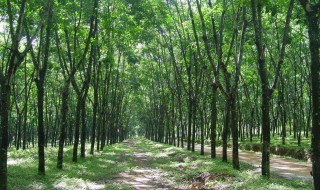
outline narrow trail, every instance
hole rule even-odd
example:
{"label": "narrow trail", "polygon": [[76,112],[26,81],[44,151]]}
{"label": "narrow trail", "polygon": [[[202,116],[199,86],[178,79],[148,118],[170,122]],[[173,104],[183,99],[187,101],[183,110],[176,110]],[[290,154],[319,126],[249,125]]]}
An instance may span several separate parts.
{"label": "narrow trail", "polygon": [[[270,164],[271,176],[280,177],[282,177],[291,180],[299,179],[306,180],[312,180],[312,176],[310,175],[311,167],[311,163],[309,163],[301,161],[297,161],[276,156],[271,155],[270,158]],[[239,150],[239,156],[240,162],[244,162],[252,165],[256,167],[256,172],[258,173],[262,172],[260,167],[262,158],[261,157],[261,153],[259,152],[247,152]],[[218,147],[216,151],[218,157],[222,157],[222,147]],[[205,152],[210,155],[211,150],[210,146],[205,146]],[[232,158],[232,151],[229,147],[227,152],[228,158]],[[200,151],[200,145],[196,145],[195,148],[198,151]]]}
{"label": "narrow trail", "polygon": [[159,170],[148,167],[152,162],[152,158],[146,154],[146,152],[137,146],[136,145],[134,140],[129,140],[123,142],[127,146],[134,149],[136,151],[132,154],[124,154],[123,156],[134,158],[133,159],[136,167],[131,169],[130,171],[123,172],[118,174],[115,179],[117,183],[130,186],[137,190],[146,189],[173,189],[168,185],[163,183],[162,179],[166,174]]}

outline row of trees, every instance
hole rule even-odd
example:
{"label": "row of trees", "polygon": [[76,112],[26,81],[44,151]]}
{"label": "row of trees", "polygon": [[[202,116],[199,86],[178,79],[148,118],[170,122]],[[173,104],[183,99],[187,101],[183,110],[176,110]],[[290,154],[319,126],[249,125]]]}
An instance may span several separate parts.
{"label": "row of trees", "polygon": [[85,157],[85,145],[88,140],[91,144],[90,153],[102,150],[106,145],[115,143],[137,133],[153,140],[187,148],[195,152],[195,142],[201,142],[201,154],[204,154],[204,142],[210,139],[212,159],[216,157],[215,148],[221,138],[223,147],[223,161],[227,161],[228,138],[232,137],[232,161],[234,169],[239,169],[238,141],[258,137],[263,144],[262,175],[269,176],[270,136],[280,136],[284,145],[287,135],[292,135],[300,146],[302,139],[311,139],[312,143],[314,185],[320,187],[320,130],[319,39],[319,1],[298,0],[267,1],[259,0],[129,0],[87,1],[83,0],[11,1],[0,1],[0,45],[1,70],[0,74],[1,96],[0,167],[0,189],[6,189],[7,179],[7,153],[9,145],[22,150],[37,145],[39,150],[39,174],[45,174],[45,146],[59,146],[57,168],[63,168],[63,146],[73,144],[73,162],[77,161],[80,147],[80,156]]}
{"label": "row of trees", "polygon": [[84,158],[86,153],[86,142],[91,142],[90,154],[102,150],[107,145],[121,141],[129,136],[131,131],[129,123],[131,106],[131,92],[136,88],[132,81],[134,74],[130,71],[135,69],[132,48],[134,41],[135,25],[126,14],[129,1],[100,1],[96,0],[64,1],[57,0],[37,1],[7,1],[0,2],[0,45],[0,52],[1,114],[0,147],[0,189],[7,189],[7,154],[9,146],[24,150],[30,147],[38,146],[38,170],[40,175],[45,175],[45,147],[50,146],[58,146],[57,167],[63,168],[64,146],[73,145],[73,162],[77,162],[79,155]]}
{"label": "row of trees", "polygon": [[201,150],[200,154],[204,154],[204,141],[211,139],[211,157],[215,158],[216,140],[221,138],[223,147],[223,161],[227,161],[227,151],[228,137],[232,136],[232,161],[234,169],[239,169],[238,140],[260,138],[262,143],[262,175],[270,177],[270,138],[276,135],[281,137],[284,145],[288,134],[296,139],[298,147],[303,139],[309,141],[311,132],[313,169],[315,182],[315,187],[319,187],[318,181],[319,173],[319,127],[318,116],[319,82],[318,78],[319,44],[318,22],[319,2],[299,1],[290,0],[277,2],[256,0],[248,1],[231,1],[169,0],[156,6],[164,7],[159,10],[141,10],[142,14],[148,15],[152,14],[165,20],[152,33],[156,33],[156,38],[147,39],[143,48],[136,52],[145,63],[141,66],[150,72],[146,75],[141,77],[148,83],[144,85],[145,98],[144,107],[146,113],[140,116],[146,138],[183,147],[185,142],[188,150],[195,151],[195,141],[201,142]]}

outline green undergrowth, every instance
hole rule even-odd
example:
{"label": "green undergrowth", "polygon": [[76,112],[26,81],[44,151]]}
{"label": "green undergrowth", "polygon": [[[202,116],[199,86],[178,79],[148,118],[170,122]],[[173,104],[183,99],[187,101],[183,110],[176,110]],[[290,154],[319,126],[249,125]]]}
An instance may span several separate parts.
{"label": "green undergrowth", "polygon": [[[291,159],[295,159],[305,161],[310,161],[311,143],[311,139],[309,138],[301,137],[301,142],[300,146],[298,146],[297,139],[292,136],[288,136],[285,140],[285,144],[282,144],[282,138],[278,136],[273,136],[275,137],[271,137],[270,146],[270,148],[271,154],[284,157]],[[239,148],[243,150],[257,152],[261,152],[262,146],[262,142],[260,142],[260,138],[259,138],[255,136],[255,138],[254,136],[251,142],[250,139],[246,138],[241,141],[239,141]],[[218,140],[216,143],[216,147],[222,146],[222,140]],[[210,140],[206,140],[205,143],[206,145],[210,146]],[[229,147],[231,147],[231,139],[230,137],[228,144]],[[200,142],[198,139],[197,143],[200,144]]]}
{"label": "green undergrowth", "polygon": [[[64,164],[62,170],[56,169],[57,153],[57,148],[50,147],[46,148],[46,176],[39,176],[37,173],[37,148],[31,148],[24,151],[9,149],[8,173],[9,181],[9,189],[97,189],[115,190],[119,189],[129,190],[134,188],[115,182],[115,178],[119,173],[132,170],[132,168],[141,167],[145,167],[161,173],[162,178],[161,183],[177,189],[302,189],[312,189],[310,181],[294,180],[275,178],[268,180],[260,176],[259,172],[254,172],[254,167],[248,164],[241,163],[241,171],[233,170],[231,162],[225,163],[218,159],[211,159],[209,155],[201,156],[195,153],[179,148],[150,141],[143,138],[138,138],[124,143],[120,143],[107,147],[102,151],[93,155],[87,154],[85,159],[79,158],[77,163],[72,163],[72,146],[66,146],[64,153]],[[134,155],[142,152],[147,157],[146,161],[137,163],[137,159]],[[89,143],[86,148],[89,150]],[[134,142],[135,146],[131,143]]]}
{"label": "green undergrowth", "polygon": [[[130,187],[121,185],[113,182],[112,180],[115,175],[123,171],[129,170],[130,168],[134,166],[134,163],[129,161],[121,154],[133,152],[131,148],[120,143],[107,147],[102,151],[93,155],[87,154],[85,159],[79,157],[77,163],[72,162],[72,147],[70,146],[65,147],[64,152],[64,161],[62,170],[56,169],[57,155],[57,148],[51,147],[46,148],[46,175],[42,176],[38,175],[37,168],[38,161],[37,158],[37,148],[31,148],[24,151],[22,150],[15,150],[11,149],[9,150],[8,169],[8,188],[13,190],[17,189],[21,190],[26,189],[71,189],[69,190],[78,189],[131,189]],[[89,145],[86,146],[87,150],[89,150]]]}
{"label": "green undergrowth", "polygon": [[151,166],[155,168],[160,169],[166,173],[166,181],[174,182],[173,186],[176,188],[180,188],[187,185],[188,188],[201,189],[302,189],[312,189],[312,185],[310,181],[298,180],[290,180],[272,177],[268,180],[261,176],[259,172],[254,172],[254,167],[250,165],[242,163],[240,171],[234,170],[230,161],[227,163],[222,162],[219,158],[215,159],[211,159],[209,155],[202,156],[184,149],[150,141],[145,139],[139,139],[137,145],[144,150],[153,158]]}
{"label": "green undergrowth", "polygon": [[[282,138],[280,137],[275,137],[271,138],[271,140],[270,149],[272,154],[287,157],[293,158],[306,161],[310,158],[310,146],[311,140],[306,138],[302,138],[300,146],[298,146],[297,141],[296,139],[291,136],[290,136],[286,138],[285,144],[282,144]],[[261,148],[262,144],[258,138],[254,137],[252,142],[249,141],[249,139],[240,142],[240,148],[243,149],[257,152],[261,151]]]}
{"label": "green undergrowth", "polygon": [[[290,136],[286,137],[285,144],[282,144],[282,138],[277,136],[274,137],[271,137],[271,146],[282,146],[288,148],[303,148],[307,149],[310,148],[311,144],[311,139],[309,138],[301,137],[301,143],[299,147],[296,139],[292,136]],[[260,138],[256,137],[253,137],[253,139],[251,143],[249,139],[243,139],[245,140],[238,142],[241,144],[263,144],[260,142]]]}

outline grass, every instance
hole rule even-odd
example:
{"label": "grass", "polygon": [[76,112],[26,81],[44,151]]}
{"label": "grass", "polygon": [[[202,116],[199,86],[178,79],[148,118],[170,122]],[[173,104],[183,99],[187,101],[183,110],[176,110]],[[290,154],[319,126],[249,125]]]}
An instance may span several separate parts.
{"label": "grass", "polygon": [[[302,145],[298,146],[297,139],[293,138],[293,136],[290,136],[286,137],[285,143],[283,146],[282,141],[282,137],[274,136],[276,137],[271,137],[271,146],[280,146],[288,148],[299,148],[310,149],[311,145],[311,139],[309,138],[301,137],[301,144]],[[239,141],[239,143],[243,145],[246,144],[258,144],[256,145],[263,144],[260,142],[260,138],[259,138],[255,136],[252,141],[251,143],[249,139],[244,139],[244,141]]]}
{"label": "grass", "polygon": [[146,151],[150,152],[150,155],[155,158],[152,163],[152,167],[159,168],[169,173],[167,181],[175,181],[174,186],[177,188],[183,186],[187,181],[190,188],[190,183],[195,183],[197,177],[201,176],[201,174],[208,173],[214,176],[220,176],[220,178],[216,178],[216,180],[210,181],[203,187],[206,188],[219,189],[222,187],[226,187],[226,189],[302,189],[312,189],[312,185],[310,181],[296,180],[288,181],[287,179],[275,178],[272,177],[268,180],[253,171],[253,166],[246,164],[242,164],[242,169],[238,171],[232,169],[232,164],[222,162],[221,159],[216,159],[212,160],[209,155],[204,156],[196,155],[199,153],[193,153],[183,149],[149,141],[148,140],[140,139],[140,143],[138,145]]}
{"label": "grass", "polygon": [[[284,146],[282,143],[282,137],[276,135],[273,137],[271,137],[270,143],[270,147],[279,148],[281,148],[281,150],[275,151],[271,150],[271,154],[283,157],[290,159],[301,160],[306,161],[308,160],[310,156],[311,146],[311,139],[309,138],[301,137],[301,143],[299,147],[296,139],[292,136],[290,136],[286,137]],[[262,143],[258,137],[254,136],[251,143],[249,138],[245,138],[243,141],[239,141],[239,148],[246,151],[253,151],[252,147],[259,147],[263,144]],[[216,142],[216,146],[222,146],[222,140],[220,140]],[[205,142],[206,145],[210,145],[210,140],[206,139]],[[231,147],[232,138],[230,138],[228,142],[228,143]],[[197,141],[198,145],[200,142],[198,139]],[[247,147],[251,147],[250,149],[246,148]]]}
{"label": "grass", "polygon": [[[63,170],[56,169],[57,152],[57,148],[48,147],[46,150],[46,176],[39,176],[37,173],[37,152],[36,148],[31,148],[25,151],[21,150],[18,151],[10,149],[9,156],[8,177],[9,189],[131,189],[128,187],[119,185],[121,184],[112,183],[112,178],[118,173],[129,169],[129,168],[134,166],[134,163],[127,160],[121,154],[124,152],[132,152],[133,150],[121,144],[117,144],[112,146],[106,147],[104,151],[93,155],[89,155],[84,159],[79,158],[77,163],[72,163],[72,146],[65,147]],[[86,148],[89,150],[89,144]]]}
{"label": "grass", "polygon": [[[64,157],[64,169],[60,170],[56,169],[57,148],[48,147],[46,150],[46,176],[39,176],[37,173],[37,148],[31,148],[25,151],[9,149],[9,165],[8,169],[9,185],[9,189],[113,189],[120,189],[129,190],[134,188],[127,185],[117,183],[113,180],[119,173],[132,170],[136,165],[135,157],[126,155],[135,153],[134,148],[124,143],[119,143],[105,148],[104,151],[90,155],[88,153],[85,159],[79,159],[77,163],[72,163],[72,147],[66,147]],[[253,166],[247,164],[243,165],[240,171],[233,170],[231,163],[225,163],[217,159],[212,160],[209,155],[201,156],[183,149],[150,141],[142,138],[135,139],[136,144],[145,154],[149,158],[145,166],[152,169],[160,170],[163,174],[162,183],[174,188],[186,189],[193,188],[244,189],[312,189],[312,185],[310,181],[295,180],[289,181],[285,179],[275,178],[268,180],[253,172]],[[205,182],[198,183],[199,177],[204,179]],[[88,144],[87,150],[90,149]]]}

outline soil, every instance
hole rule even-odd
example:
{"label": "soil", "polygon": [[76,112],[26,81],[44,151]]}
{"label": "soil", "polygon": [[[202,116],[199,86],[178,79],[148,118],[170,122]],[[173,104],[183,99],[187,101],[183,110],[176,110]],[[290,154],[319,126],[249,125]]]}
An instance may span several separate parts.
{"label": "soil", "polygon": [[[168,182],[164,181],[164,176],[169,175],[160,170],[151,168],[150,166],[152,163],[153,159],[147,152],[135,145],[136,141],[134,140],[129,140],[124,142],[128,146],[134,149],[136,151],[131,154],[124,154],[121,156],[131,157],[134,161],[136,167],[135,167],[128,171],[120,173],[115,177],[114,181],[120,184],[127,185],[132,187],[137,190],[144,189],[174,189]],[[271,163],[270,167],[271,171],[271,176],[285,178],[289,180],[303,179],[304,180],[312,180],[312,176],[310,176],[311,164],[306,162],[299,161],[273,156],[271,156]],[[261,170],[260,164],[261,160],[261,153],[247,152],[239,150],[240,161],[253,165],[255,167],[254,171],[259,174]],[[198,176],[195,181],[192,185],[191,189],[202,189],[203,181],[208,180],[206,179],[221,177],[201,174],[205,176]],[[216,149],[218,158],[222,156],[222,149],[220,147]],[[206,145],[205,150],[206,154],[210,154],[210,147]],[[232,154],[231,148],[228,152],[228,158],[231,158]],[[200,146],[196,144],[196,150],[199,151],[200,150]],[[176,154],[171,156],[177,156]]]}
{"label": "soil", "polygon": [[[303,161],[285,158],[271,155],[270,158],[270,168],[271,176],[278,177],[282,177],[291,180],[299,179],[308,180],[312,180],[312,176],[310,175],[311,167],[311,163],[308,163]],[[239,156],[240,162],[244,162],[252,165],[256,167],[255,171],[258,173],[262,172],[261,171],[261,160],[262,160],[261,156],[262,156],[260,152],[247,152],[239,150]],[[216,152],[218,157],[222,157],[222,148],[220,147],[215,150],[217,151]],[[205,152],[209,155],[211,150],[209,146],[205,146]],[[228,158],[232,158],[232,150],[228,148],[227,154],[228,152]],[[196,150],[200,150],[200,145],[196,145]]]}
{"label": "soil", "polygon": [[149,189],[162,189],[160,190],[168,189],[172,189],[169,184],[164,184],[163,177],[167,174],[159,170],[148,167],[151,163],[152,162],[152,158],[145,153],[142,149],[135,145],[136,142],[134,140],[130,140],[123,142],[129,147],[133,148],[136,151],[132,154],[126,154],[122,156],[132,157],[135,163],[136,168],[133,168],[129,171],[123,172],[117,175],[114,180],[118,183],[121,184],[130,186],[137,190],[144,189],[144,190]]}

